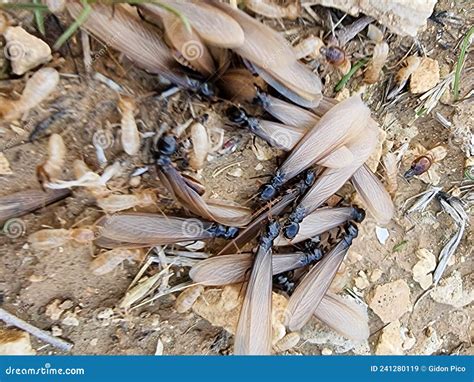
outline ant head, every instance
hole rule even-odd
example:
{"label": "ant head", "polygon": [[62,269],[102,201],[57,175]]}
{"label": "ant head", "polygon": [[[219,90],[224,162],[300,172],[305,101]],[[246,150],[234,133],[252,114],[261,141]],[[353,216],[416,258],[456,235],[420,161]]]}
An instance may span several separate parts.
{"label": "ant head", "polygon": [[351,216],[354,221],[358,223],[362,222],[365,218],[366,217],[366,213],[364,209],[356,207],[354,207]]}
{"label": "ant head", "polygon": [[273,185],[269,184],[266,184],[262,186],[260,190],[260,194],[259,198],[263,201],[269,201],[275,197],[277,191],[275,187]]}
{"label": "ant head", "polygon": [[338,47],[334,46],[330,46],[326,48],[321,48],[321,52],[325,57],[328,62],[333,65],[338,66],[342,64],[344,62],[345,58],[345,52],[341,49]]}
{"label": "ant head", "polygon": [[177,147],[177,143],[175,137],[171,135],[163,135],[158,141],[156,145],[155,152],[158,156],[171,156],[176,151]]}
{"label": "ant head", "polygon": [[310,187],[314,183],[316,176],[315,172],[313,170],[309,170],[305,173],[304,178],[304,182],[306,186]]}
{"label": "ant head", "polygon": [[410,169],[406,172],[405,172],[404,176],[406,179],[410,179],[414,176],[423,174],[425,172],[429,169],[431,165],[431,161],[426,156],[422,156],[422,157],[416,159],[412,164]]}
{"label": "ant head", "polygon": [[237,237],[238,233],[239,233],[239,229],[236,227],[227,227],[224,239],[232,239],[236,237]]}
{"label": "ant head", "polygon": [[348,236],[352,239],[356,238],[358,235],[358,230],[357,226],[353,223],[348,223],[345,228],[345,231]]}
{"label": "ant head", "polygon": [[245,110],[239,107],[235,106],[230,106],[226,111],[226,115],[229,120],[235,123],[240,124],[245,123],[248,118],[246,113]]}
{"label": "ant head", "polygon": [[290,221],[289,223],[285,225],[284,230],[284,236],[288,239],[290,240],[295,238],[299,231],[299,223],[294,221]]}
{"label": "ant head", "polygon": [[279,235],[280,231],[280,225],[278,221],[276,220],[272,220],[274,221],[270,221],[267,227],[266,231],[271,239],[274,239]]}
{"label": "ant head", "polygon": [[199,91],[200,94],[206,97],[211,98],[215,97],[216,93],[216,87],[212,84],[208,82],[204,82],[200,84]]}

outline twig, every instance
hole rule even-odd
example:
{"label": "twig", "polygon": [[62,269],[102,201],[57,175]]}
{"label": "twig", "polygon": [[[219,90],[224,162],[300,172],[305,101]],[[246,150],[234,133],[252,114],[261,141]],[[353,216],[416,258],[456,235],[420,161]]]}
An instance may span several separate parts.
{"label": "twig", "polygon": [[8,312],[1,308],[0,309],[0,320],[4,321],[7,325],[11,325],[23,330],[27,332],[41,340],[57,348],[66,351],[70,351],[74,345],[71,343],[56,337],[54,337],[47,332],[32,325]]}

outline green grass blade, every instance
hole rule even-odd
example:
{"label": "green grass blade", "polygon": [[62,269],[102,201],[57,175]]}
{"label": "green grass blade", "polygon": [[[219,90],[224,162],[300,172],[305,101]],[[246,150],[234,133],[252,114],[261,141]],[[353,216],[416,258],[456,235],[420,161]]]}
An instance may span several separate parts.
{"label": "green grass blade", "polygon": [[87,19],[92,10],[92,8],[87,1],[82,1],[84,8],[77,18],[68,28],[57,40],[54,45],[54,49],[57,50],[74,34]]}
{"label": "green grass blade", "polygon": [[45,5],[34,2],[32,3],[0,3],[0,8],[9,9],[22,9],[35,10],[48,11],[48,7]]}
{"label": "green grass blade", "polygon": [[359,69],[364,66],[367,62],[369,60],[363,59],[357,61],[351,68],[349,72],[337,83],[334,90],[338,92],[344,88],[348,82],[357,71]]}
{"label": "green grass blade", "polygon": [[466,52],[470,45],[472,37],[474,33],[474,26],[469,29],[469,30],[464,38],[461,46],[461,50],[460,54],[458,58],[455,74],[453,89],[454,101],[458,100],[460,92],[460,84],[461,74],[465,59]]}
{"label": "green grass blade", "polygon": [[[44,15],[43,10],[37,8],[33,10],[35,18],[36,23],[39,31],[43,36],[46,34],[45,29],[44,19]],[[32,1],[36,4],[40,4],[40,0],[34,0]]]}

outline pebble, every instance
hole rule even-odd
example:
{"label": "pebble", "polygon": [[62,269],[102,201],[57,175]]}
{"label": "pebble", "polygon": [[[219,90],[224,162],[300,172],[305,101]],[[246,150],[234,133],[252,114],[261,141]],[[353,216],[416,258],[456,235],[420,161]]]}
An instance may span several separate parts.
{"label": "pebble", "polygon": [[379,280],[383,274],[382,270],[378,269],[373,269],[371,273],[369,277],[369,278],[371,282],[375,282]]}
{"label": "pebble", "polygon": [[421,63],[417,69],[412,75],[410,81],[410,92],[413,94],[417,94],[424,93],[429,90],[436,86],[440,80],[440,71],[438,61],[427,57],[421,58]]}
{"label": "pebble", "polygon": [[47,305],[45,313],[50,319],[54,321],[59,320],[65,309],[60,308],[61,303],[61,299],[54,299],[52,302]]}
{"label": "pebble", "polygon": [[380,318],[385,323],[389,323],[398,320],[402,315],[411,310],[410,290],[406,282],[400,279],[393,282],[381,285],[376,288],[372,298],[370,299],[369,306]]}
{"label": "pebble", "polygon": [[417,257],[420,259],[414,266],[412,270],[413,274],[413,279],[420,285],[423,290],[427,290],[432,284],[433,279],[432,274],[436,266],[436,259],[435,255],[426,249],[421,249],[416,252]]}
{"label": "pebble", "polygon": [[26,332],[15,329],[0,329],[0,355],[35,355],[36,353],[34,349],[32,348],[30,340],[30,335]]}
{"label": "pebble", "polygon": [[375,354],[378,355],[404,355],[403,346],[403,340],[401,336],[401,328],[400,323],[397,319],[389,324],[383,329],[376,347]]}
{"label": "pebble", "polygon": [[334,354],[333,353],[333,351],[331,349],[327,348],[323,348],[321,352],[321,354],[326,356]]}
{"label": "pebble", "polygon": [[358,274],[359,276],[355,278],[355,284],[358,289],[362,290],[370,286],[370,283],[365,272],[364,271],[360,271]]}
{"label": "pebble", "polygon": [[55,325],[53,325],[51,329],[52,336],[57,337],[58,337],[62,336],[63,332],[63,331],[59,326]]}
{"label": "pebble", "polygon": [[13,74],[22,75],[32,69],[51,60],[52,59],[50,47],[45,42],[29,33],[21,27],[8,27],[4,34],[6,42],[6,57],[10,60]]}
{"label": "pebble", "polygon": [[430,293],[432,299],[436,302],[449,305],[458,308],[468,305],[474,300],[474,289],[472,288],[464,291],[463,282],[461,275],[458,271],[454,271],[451,276],[444,278],[440,282]]}
{"label": "pebble", "polygon": [[438,351],[442,347],[442,342],[439,338],[436,331],[432,327],[428,327],[425,332],[425,337],[420,339],[418,344],[412,349],[410,353],[414,355],[430,355]]}
{"label": "pebble", "polygon": [[13,174],[12,170],[11,170],[9,161],[8,160],[3,153],[0,153],[0,175],[9,175]]}
{"label": "pebble", "polygon": [[72,312],[67,312],[65,315],[65,316],[62,321],[62,324],[66,326],[79,326],[79,321],[77,318],[76,314]]}

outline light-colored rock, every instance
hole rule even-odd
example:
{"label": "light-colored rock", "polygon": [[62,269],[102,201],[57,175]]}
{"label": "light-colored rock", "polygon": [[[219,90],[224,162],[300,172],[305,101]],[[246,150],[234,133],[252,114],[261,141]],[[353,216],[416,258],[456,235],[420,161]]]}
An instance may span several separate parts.
{"label": "light-colored rock", "polygon": [[[232,334],[235,334],[241,306],[243,298],[241,284],[225,286],[223,289],[214,288],[205,290],[199,298],[197,299],[192,308],[194,312],[208,321],[215,326],[223,328]],[[283,337],[286,333],[280,330],[286,320],[286,313],[287,299],[280,294],[272,293],[272,324],[274,337],[271,343],[275,343]]]}
{"label": "light-colored rock", "polygon": [[66,312],[62,321],[61,320],[62,325],[69,326],[79,326],[79,321],[76,314],[72,312]]}
{"label": "light-colored rock", "polygon": [[9,161],[8,160],[3,153],[0,153],[0,175],[9,175],[13,174],[12,170],[11,170]]}
{"label": "light-colored rock", "polygon": [[30,337],[28,333],[15,329],[0,329],[0,355],[35,355],[36,353],[32,347],[30,341]]}
{"label": "light-colored rock", "polygon": [[418,336],[419,343],[410,351],[410,354],[415,355],[430,355],[438,351],[442,347],[442,342],[439,338],[436,331],[430,327],[426,329],[425,336]]}
{"label": "light-colored rock", "polygon": [[410,290],[406,282],[400,279],[377,287],[369,303],[370,308],[377,314],[384,323],[389,323],[399,319],[400,317],[411,309]]}
{"label": "light-colored rock", "polygon": [[18,75],[22,75],[32,69],[51,60],[52,59],[50,47],[42,40],[30,34],[21,27],[8,27],[4,34],[6,42],[5,50],[6,56],[11,62],[12,72]]}
{"label": "light-colored rock", "polygon": [[421,288],[424,290],[428,289],[431,285],[433,280],[432,273],[436,266],[436,258],[433,253],[432,253],[426,249],[421,249],[416,252],[417,257],[420,259],[415,265],[412,270],[413,274],[413,279],[420,284]]}
{"label": "light-colored rock", "polygon": [[401,334],[401,330],[400,323],[397,319],[389,324],[383,329],[376,347],[375,354],[380,355],[403,355],[403,340]]}
{"label": "light-colored rock", "polygon": [[374,269],[370,274],[369,278],[371,282],[376,282],[380,279],[383,274],[383,271],[379,269]]}
{"label": "light-colored rock", "polygon": [[55,337],[59,337],[63,335],[63,331],[59,326],[55,325],[53,325],[51,329],[51,334]]}
{"label": "light-colored rock", "polygon": [[381,0],[377,1],[369,0],[313,0],[313,3],[323,5],[323,6],[336,8],[355,16],[361,13],[374,17],[379,23],[385,25],[393,32],[402,35],[416,36],[418,30],[422,27],[426,25],[427,18],[432,14],[436,0]]}
{"label": "light-colored rock", "polygon": [[431,89],[439,83],[440,79],[440,74],[438,61],[430,58],[423,57],[419,66],[416,70],[411,76],[409,89],[412,94],[418,94],[423,93]]}
{"label": "light-colored rock", "polygon": [[432,299],[436,302],[449,305],[458,308],[468,305],[474,300],[474,290],[470,284],[468,288],[464,289],[461,275],[458,271],[454,271],[451,276],[444,278],[440,282],[430,293]]}
{"label": "light-colored rock", "polygon": [[332,350],[328,348],[324,348],[321,350],[321,354],[326,356],[331,355],[333,354]]}
{"label": "light-colored rock", "polygon": [[54,299],[46,308],[45,314],[52,320],[54,321],[59,320],[64,311],[64,309],[60,307],[61,303],[62,303],[60,299]]}
{"label": "light-colored rock", "polygon": [[370,283],[365,272],[364,271],[360,271],[358,274],[358,278],[357,276],[354,280],[356,287],[360,290],[362,290],[370,286]]}

